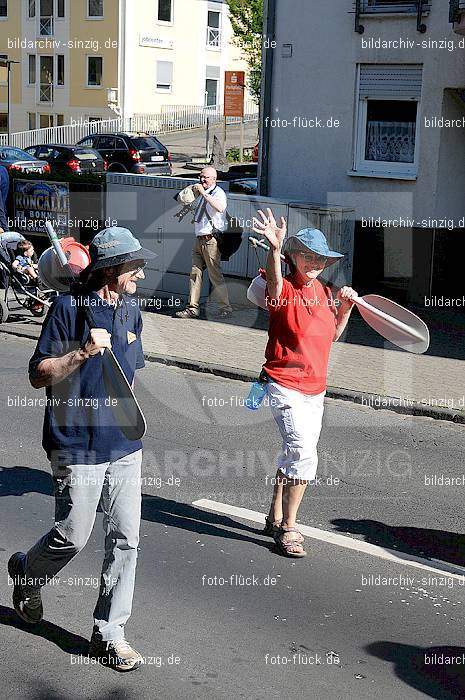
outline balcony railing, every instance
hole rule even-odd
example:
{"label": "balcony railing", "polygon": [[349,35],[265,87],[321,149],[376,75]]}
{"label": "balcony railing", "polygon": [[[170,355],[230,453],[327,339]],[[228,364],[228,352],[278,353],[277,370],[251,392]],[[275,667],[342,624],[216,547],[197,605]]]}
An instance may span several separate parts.
{"label": "balcony railing", "polygon": [[422,21],[423,14],[430,10],[430,0],[355,0],[355,31],[362,35],[364,31],[364,27],[360,22],[360,16],[363,14],[377,14],[406,13],[411,14],[416,13],[417,17],[417,31],[424,33],[428,29]]}
{"label": "balcony railing", "polygon": [[54,19],[50,15],[45,17],[40,17],[39,22],[39,36],[53,36],[54,32]]}
{"label": "balcony railing", "polygon": [[53,87],[54,87],[52,83],[40,83],[39,88],[39,103],[47,103],[49,104],[53,102]]}
{"label": "balcony railing", "polygon": [[220,46],[221,33],[219,28],[207,27],[207,33],[206,42],[207,46],[219,48]]}

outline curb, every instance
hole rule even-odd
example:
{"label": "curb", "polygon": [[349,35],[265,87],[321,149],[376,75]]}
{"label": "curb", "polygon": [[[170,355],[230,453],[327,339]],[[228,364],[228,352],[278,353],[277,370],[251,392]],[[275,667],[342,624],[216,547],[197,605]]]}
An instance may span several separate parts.
{"label": "curb", "polygon": [[[457,411],[451,409],[431,406],[418,402],[412,401],[407,404],[402,403],[398,397],[393,397],[336,387],[328,386],[326,394],[327,398],[343,400],[367,406],[375,410],[389,410],[399,414],[425,417],[452,422],[459,424],[465,424],[465,412]],[[258,377],[258,373],[223,365],[202,362],[174,356],[145,352],[144,356],[147,361],[168,366],[174,366],[179,368],[245,382],[255,381]],[[26,331],[6,330],[0,328],[0,333],[37,340],[37,336]]]}

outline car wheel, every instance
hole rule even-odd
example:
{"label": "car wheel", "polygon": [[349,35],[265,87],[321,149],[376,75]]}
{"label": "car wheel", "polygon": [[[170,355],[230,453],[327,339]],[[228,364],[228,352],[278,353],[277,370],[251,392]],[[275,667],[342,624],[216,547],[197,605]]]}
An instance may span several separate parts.
{"label": "car wheel", "polygon": [[108,169],[109,172],[121,173],[125,173],[128,171],[127,170],[124,165],[117,163],[113,163],[115,164],[110,165]]}

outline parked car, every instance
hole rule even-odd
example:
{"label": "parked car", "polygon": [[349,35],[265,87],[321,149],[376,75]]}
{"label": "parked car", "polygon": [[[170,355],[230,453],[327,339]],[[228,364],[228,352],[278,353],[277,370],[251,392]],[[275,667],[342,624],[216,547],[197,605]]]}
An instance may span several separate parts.
{"label": "parked car", "polygon": [[51,170],[49,164],[37,159],[24,150],[15,147],[3,146],[0,149],[0,164],[5,166],[9,170],[10,174],[17,172],[21,172],[25,173],[34,172],[48,174]]}
{"label": "parked car", "polygon": [[81,139],[77,145],[92,148],[98,151],[108,164],[108,170],[112,172],[128,172],[138,174],[152,174],[171,175],[172,170],[171,161],[171,156],[167,148],[154,136],[144,132],[122,132],[118,133],[94,134]]}
{"label": "parked car", "polygon": [[67,174],[74,173],[78,174],[91,173],[101,173],[107,171],[107,163],[99,153],[93,149],[72,145],[50,144],[29,147],[24,150],[38,160],[45,161],[49,164],[53,174]]}

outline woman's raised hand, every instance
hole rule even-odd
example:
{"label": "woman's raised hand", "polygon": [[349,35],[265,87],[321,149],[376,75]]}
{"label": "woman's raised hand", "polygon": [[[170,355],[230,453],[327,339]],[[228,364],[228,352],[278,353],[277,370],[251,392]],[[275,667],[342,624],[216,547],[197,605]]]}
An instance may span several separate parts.
{"label": "woman's raised hand", "polygon": [[280,251],[287,231],[287,226],[285,218],[281,216],[279,227],[270,208],[267,208],[267,214],[266,216],[262,210],[257,210],[262,220],[260,220],[254,217],[252,230],[259,235],[264,236],[268,241],[272,249],[276,251]]}

